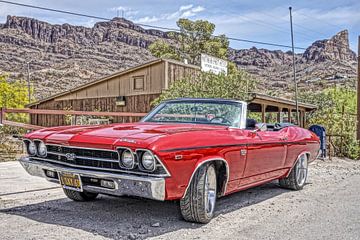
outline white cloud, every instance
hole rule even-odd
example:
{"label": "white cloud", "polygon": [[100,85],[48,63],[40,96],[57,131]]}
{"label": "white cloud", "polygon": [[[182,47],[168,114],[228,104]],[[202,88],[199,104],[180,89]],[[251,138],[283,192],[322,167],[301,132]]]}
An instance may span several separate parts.
{"label": "white cloud", "polygon": [[186,18],[194,16],[201,12],[202,12],[206,9],[204,7],[199,5],[199,6],[194,7],[191,3],[190,5],[186,5],[180,6],[178,10],[174,12],[166,13],[162,14],[159,16],[148,16],[142,17],[138,19],[132,19],[136,22],[141,23],[145,23],[156,22],[164,20],[175,20],[179,18]]}
{"label": "white cloud", "polygon": [[143,17],[136,20],[137,23],[150,23],[159,21],[160,19],[154,16],[151,17],[147,16],[145,17]]}
{"label": "white cloud", "polygon": [[182,11],[187,10],[193,7],[193,4],[188,4],[190,5],[186,5],[180,6],[179,11]]}

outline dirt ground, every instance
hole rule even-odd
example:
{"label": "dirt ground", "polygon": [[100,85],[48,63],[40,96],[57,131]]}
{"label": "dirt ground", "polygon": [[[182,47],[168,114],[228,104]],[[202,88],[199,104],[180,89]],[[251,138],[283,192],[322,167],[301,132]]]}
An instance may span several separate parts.
{"label": "dirt ground", "polygon": [[317,161],[311,164],[308,183],[302,191],[295,192],[279,188],[276,182],[230,195],[218,200],[215,218],[208,225],[203,225],[184,222],[181,218],[176,202],[163,202],[125,197],[121,198],[102,196],[94,202],[80,203],[71,201],[64,197],[61,189],[55,184],[47,182],[43,179],[29,176],[17,162],[8,162],[0,163],[0,238],[4,240],[9,239],[142,239],[146,238],[161,239],[327,239],[360,239],[360,161],[334,159],[325,161]]}

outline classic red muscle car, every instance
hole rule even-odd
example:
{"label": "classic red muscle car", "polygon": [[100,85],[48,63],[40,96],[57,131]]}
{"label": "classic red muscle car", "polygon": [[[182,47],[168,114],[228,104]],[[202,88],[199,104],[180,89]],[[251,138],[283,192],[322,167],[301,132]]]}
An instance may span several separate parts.
{"label": "classic red muscle car", "polygon": [[280,186],[295,190],[303,189],[307,176],[308,163],[316,159],[319,149],[319,139],[314,133],[296,126],[279,124],[272,125],[268,130],[264,124],[256,124],[255,120],[247,119],[247,103],[241,101],[218,99],[177,99],[164,102],[158,106],[138,123],[89,126],[68,126],[48,128],[28,133],[24,139],[28,155],[19,160],[30,175],[40,176],[62,185],[65,194],[71,199],[77,201],[88,201],[96,198],[99,193],[120,196],[124,195],[135,196],[159,200],[180,200],[180,209],[185,220],[203,223],[209,222],[214,214],[216,198],[278,179]]}

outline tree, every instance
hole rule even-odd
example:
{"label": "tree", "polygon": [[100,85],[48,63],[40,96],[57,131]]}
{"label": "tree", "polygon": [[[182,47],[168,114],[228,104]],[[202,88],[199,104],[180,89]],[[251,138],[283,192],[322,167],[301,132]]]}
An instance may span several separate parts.
{"label": "tree", "polygon": [[177,60],[188,59],[191,64],[200,64],[200,54],[205,53],[223,59],[227,59],[227,51],[229,46],[229,42],[225,36],[226,35],[214,36],[215,26],[214,24],[204,20],[200,20],[192,21],[188,19],[180,19],[177,21],[177,25],[181,31],[179,33],[175,32],[169,33],[170,37],[178,43],[171,45],[163,40],[156,41],[149,46],[149,49],[154,56],[161,58],[169,58]]}
{"label": "tree", "polygon": [[[11,82],[7,81],[7,80],[6,76],[0,76],[0,107],[11,108],[23,108],[28,102],[28,90],[26,84],[20,81],[15,81]],[[22,114],[8,114],[7,117],[8,120],[21,121],[23,122],[26,121],[26,116]]]}
{"label": "tree", "polygon": [[207,98],[219,98],[234,99],[247,100],[247,95],[248,89],[254,89],[256,85],[256,80],[250,75],[244,71],[234,71],[226,75],[222,74],[218,75],[210,73],[199,72],[196,76],[187,76],[180,80],[176,81],[166,90],[161,94],[161,96],[154,101],[153,104],[157,104],[164,100],[184,97]]}

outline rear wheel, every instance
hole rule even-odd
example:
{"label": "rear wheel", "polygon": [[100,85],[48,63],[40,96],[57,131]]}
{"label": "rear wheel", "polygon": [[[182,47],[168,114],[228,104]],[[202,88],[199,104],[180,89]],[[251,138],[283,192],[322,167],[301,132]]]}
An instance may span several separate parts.
{"label": "rear wheel", "polygon": [[305,184],[306,182],[308,171],[308,158],[306,154],[302,154],[298,159],[295,165],[288,176],[279,180],[279,182],[280,186],[286,188],[294,190],[301,190]]}
{"label": "rear wheel", "polygon": [[67,197],[72,200],[77,201],[90,201],[95,199],[98,195],[97,193],[84,192],[80,192],[72,190],[67,189],[63,189],[64,192]]}
{"label": "rear wheel", "polygon": [[200,167],[195,174],[190,184],[184,197],[180,201],[180,207],[181,213],[183,217],[186,221],[201,223],[207,223],[211,220],[214,215],[214,211],[216,202],[217,188],[217,179],[216,172],[214,164],[206,164]]}

